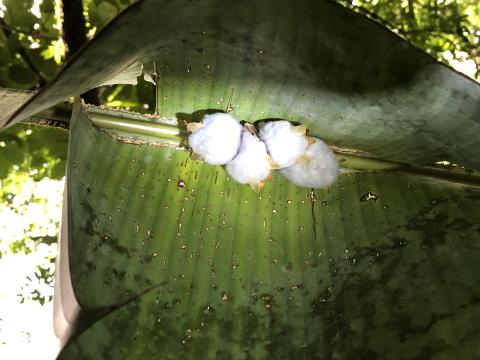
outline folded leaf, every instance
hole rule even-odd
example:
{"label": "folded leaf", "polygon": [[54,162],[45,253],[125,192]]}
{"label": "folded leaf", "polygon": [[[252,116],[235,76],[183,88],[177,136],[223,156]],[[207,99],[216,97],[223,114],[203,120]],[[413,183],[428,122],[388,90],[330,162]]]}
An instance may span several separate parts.
{"label": "folded leaf", "polygon": [[282,118],[306,125],[312,136],[320,137],[329,143],[358,150],[378,158],[422,165],[447,160],[476,169],[480,167],[480,85],[450,69],[379,25],[333,2],[324,0],[289,1],[285,0],[246,0],[222,3],[214,0],[180,1],[143,0],[138,2],[117,17],[67,66],[57,79],[11,119],[10,123],[23,119],[72,95],[77,95],[106,82],[134,64],[142,63],[149,66],[155,61],[158,69],[160,114],[167,117],[208,109],[225,109],[233,88],[231,107],[234,115],[242,120],[253,121],[265,118]]}
{"label": "folded leaf", "polygon": [[11,115],[24,104],[36,94],[28,91],[14,89],[0,88],[0,110],[1,108],[0,117],[0,128],[4,127],[8,120]]}
{"label": "folded leaf", "polygon": [[[294,186],[277,174],[258,194],[228,178],[223,168],[190,160],[188,152],[169,147],[127,144],[92,126],[88,112],[77,104],[72,119],[68,172],[68,240],[70,267],[56,270],[70,273],[74,295],[83,313],[71,320],[72,332],[59,359],[137,358],[188,359],[211,358],[396,358],[400,353],[414,359],[429,354],[447,358],[454,356],[473,359],[478,349],[480,280],[478,261],[480,254],[479,189],[438,180],[392,172],[343,175],[330,189],[312,191]],[[77,323],[90,313],[88,322]]]}

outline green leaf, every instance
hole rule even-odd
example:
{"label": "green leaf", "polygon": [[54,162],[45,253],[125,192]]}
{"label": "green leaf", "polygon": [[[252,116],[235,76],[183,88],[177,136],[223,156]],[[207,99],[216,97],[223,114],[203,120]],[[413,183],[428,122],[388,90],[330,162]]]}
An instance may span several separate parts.
{"label": "green leaf", "polygon": [[30,99],[34,96],[34,92],[25,91],[21,90],[0,88],[0,127],[4,126],[4,125],[10,116],[12,114],[20,107]]}
{"label": "green leaf", "polygon": [[55,40],[53,40],[50,44],[45,50],[41,52],[41,54],[45,60],[52,59],[54,59],[55,63],[59,66],[62,62],[62,59],[65,54],[65,47],[63,41]]}
{"label": "green leaf", "polygon": [[49,177],[53,179],[60,179],[64,177],[65,176],[66,168],[66,161],[64,160],[57,162],[52,168]]}
{"label": "green leaf", "polygon": [[98,11],[99,15],[104,22],[106,22],[116,15],[118,11],[116,7],[109,2],[107,1],[102,1],[98,6]]}
{"label": "green leaf", "polygon": [[[3,159],[0,162],[0,180],[5,179],[6,179],[8,175],[11,168],[11,164]],[[2,149],[0,149],[0,156],[4,154],[1,153],[3,153]]]}
{"label": "green leaf", "polygon": [[32,27],[34,23],[36,18],[30,11],[33,4],[33,0],[25,0],[21,1],[13,0],[5,0],[3,2],[6,8],[5,17],[6,23],[13,24],[18,27],[24,29],[28,29]]}
{"label": "green leaf", "polygon": [[480,162],[480,127],[479,122],[480,85],[458,74],[379,25],[330,1],[309,0],[300,2],[244,0],[240,3],[219,4],[211,0],[197,2],[144,0],[136,3],[118,16],[66,67],[59,77],[10,121],[17,121],[73,95],[78,95],[113,78],[137,62],[150,66],[155,60],[160,74],[158,99],[162,116],[168,117],[200,110],[225,108],[233,89],[234,114],[241,119],[252,121],[264,118],[282,118],[306,124],[312,134],[340,147],[354,149],[368,156],[422,165],[446,159],[478,170]]}
{"label": "green leaf", "polygon": [[33,84],[35,83],[37,78],[35,73],[33,71],[26,67],[19,65],[12,65],[9,69],[9,73],[10,79],[12,82],[16,82],[20,84]]}
{"label": "green leaf", "polygon": [[2,150],[2,157],[5,157],[7,161],[11,163],[16,165],[20,165],[24,160],[24,152],[19,145],[15,142],[9,142]]}
{"label": "green leaf", "polygon": [[9,50],[7,46],[6,47],[7,43],[2,36],[4,34],[0,34],[0,64],[6,64],[10,62],[10,58],[11,59]]}
{"label": "green leaf", "polygon": [[18,34],[17,34],[13,33],[15,34],[10,34],[7,39],[7,44],[8,50],[11,55],[12,56],[18,53],[19,49],[21,48],[21,44],[18,38]]}
{"label": "green leaf", "polygon": [[[4,174],[7,174],[10,169],[17,165],[16,172],[23,173],[27,173],[34,178],[39,180],[51,173],[59,178],[63,177],[65,170],[65,163],[67,155],[68,134],[64,131],[60,131],[54,128],[42,128],[38,127],[34,128],[23,124],[19,124],[8,129],[0,134],[0,161],[3,165],[5,169]],[[55,165],[63,161],[63,168],[59,165]],[[7,93],[5,100],[10,99]]]}
{"label": "green leaf", "polygon": [[[187,152],[166,146],[149,146],[127,143],[93,126],[88,112],[77,104],[72,118],[67,181],[68,222],[64,219],[60,273],[63,294],[60,306],[66,313],[76,301],[81,311],[79,317],[66,318],[73,330],[59,359],[129,358],[154,358],[161,354],[164,359],[233,358],[316,358],[396,357],[400,352],[417,359],[428,350],[440,357],[461,351],[467,359],[475,356],[479,327],[480,273],[477,266],[480,254],[479,189],[434,179],[391,172],[360,172],[341,175],[338,183],[328,189],[312,190],[295,187],[279,175],[258,194],[228,178],[223,168],[192,161]],[[68,298],[67,276],[71,278],[74,298]],[[121,117],[122,113],[104,110],[104,116]]]}
{"label": "green leaf", "polygon": [[[77,105],[72,120],[60,263],[57,274],[57,324],[65,324],[58,331],[65,346],[59,358],[293,358],[393,358],[451,357],[474,358],[478,352],[480,277],[478,269],[480,229],[478,223],[479,188],[406,173],[407,166],[393,167],[390,171],[346,172],[332,188],[312,191],[295,187],[278,176],[258,194],[228,178],[223,169],[192,161],[184,150],[158,145],[159,138],[133,136],[94,127],[95,115]],[[225,109],[231,95],[234,115],[241,119],[284,118],[305,124],[313,135],[362,155],[420,165],[446,160],[479,169],[479,85],[463,77],[376,24],[329,1],[253,1],[219,3],[212,0],[200,0],[195,2],[142,0],[114,19],[64,70],[54,82],[20,110],[7,125],[107,81],[142,63],[148,73],[157,63],[159,112],[165,117],[190,117],[210,109]],[[119,118],[126,122],[124,113],[104,110],[103,121]]]}

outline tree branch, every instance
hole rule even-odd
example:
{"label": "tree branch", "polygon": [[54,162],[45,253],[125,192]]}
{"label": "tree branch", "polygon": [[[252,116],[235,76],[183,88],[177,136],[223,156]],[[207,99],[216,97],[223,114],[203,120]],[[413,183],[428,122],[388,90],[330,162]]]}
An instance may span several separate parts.
{"label": "tree branch", "polygon": [[67,58],[69,58],[77,51],[81,48],[81,46],[87,42],[87,32],[85,19],[83,13],[83,6],[81,0],[62,0],[63,21],[62,32],[62,36],[67,47]]}
{"label": "tree branch", "polygon": [[416,25],[416,18],[414,8],[414,0],[408,0],[408,16],[410,24],[412,27]]}
{"label": "tree branch", "polygon": [[10,26],[3,21],[0,25],[1,28],[11,33],[18,34],[23,34],[27,36],[30,36],[34,38],[39,38],[49,40],[56,40],[57,38],[53,36],[50,36],[46,34],[38,32],[34,33],[28,32],[21,29],[15,28]]}
{"label": "tree branch", "polygon": [[[62,0],[63,21],[62,28],[62,36],[67,48],[67,52],[66,55],[67,59],[71,58],[75,52],[77,52],[87,41],[87,31],[83,8],[82,0]],[[91,104],[96,105],[100,105],[97,89],[92,89],[81,95],[85,102]]]}

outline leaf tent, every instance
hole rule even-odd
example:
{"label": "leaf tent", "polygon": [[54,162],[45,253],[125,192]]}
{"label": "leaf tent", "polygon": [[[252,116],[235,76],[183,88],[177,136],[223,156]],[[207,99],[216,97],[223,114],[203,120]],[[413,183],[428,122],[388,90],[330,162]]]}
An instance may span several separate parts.
{"label": "leaf tent", "polygon": [[77,104],[73,117],[67,179],[68,220],[63,221],[59,288],[63,295],[57,298],[58,321],[63,320],[72,332],[60,357],[65,359],[128,358],[288,358],[377,357],[395,358],[404,352],[410,359],[432,354],[447,357],[462,354],[467,358],[478,353],[479,239],[479,192],[476,188],[407,174],[359,172],[343,176],[331,189],[315,190],[297,188],[278,175],[258,194],[228,178],[222,169],[190,160],[187,152],[165,147],[125,144],[93,126],[91,120],[96,115]]}
{"label": "leaf tent", "polygon": [[[282,118],[307,125],[312,135],[320,137],[343,152],[416,166],[417,171],[405,171],[404,165],[377,166],[375,171],[346,171],[331,189],[313,190],[294,187],[278,176],[258,195],[228,179],[223,169],[190,160],[187,153],[150,134],[129,133],[126,127],[110,130],[93,126],[99,118],[121,119],[122,123],[139,124],[135,115],[83,106],[77,100],[72,116],[64,216],[56,294],[56,322],[64,347],[59,358],[292,358],[367,358],[472,357],[478,355],[480,275],[477,263],[480,247],[478,176],[469,174],[480,168],[480,85],[446,67],[379,25],[330,1],[241,1],[228,3],[211,0],[173,1],[142,0],[125,10],[80,51],[53,83],[31,99],[2,125],[7,126],[142,65],[148,77],[156,63],[159,77],[157,96],[161,118],[144,119],[143,127],[176,126],[175,118],[188,118],[210,109],[225,109],[232,93],[233,115],[247,121]],[[473,169],[453,182],[426,175],[430,166],[441,159]],[[370,165],[384,163],[365,160]]]}
{"label": "leaf tent", "polygon": [[9,124],[106,82],[138,64],[151,68],[151,64],[156,60],[160,77],[159,103],[162,116],[173,117],[179,113],[190,113],[198,110],[225,108],[230,93],[234,88],[235,115],[242,119],[254,121],[265,118],[283,118],[307,124],[312,133],[334,144],[362,151],[379,158],[423,165],[444,159],[479,169],[479,137],[480,87],[476,82],[458,74],[379,25],[331,1],[304,0],[299,2],[242,0],[229,5],[213,0],[189,1],[165,1],[143,0],[133,5],[115,19],[68,64],[56,80],[9,120]]}

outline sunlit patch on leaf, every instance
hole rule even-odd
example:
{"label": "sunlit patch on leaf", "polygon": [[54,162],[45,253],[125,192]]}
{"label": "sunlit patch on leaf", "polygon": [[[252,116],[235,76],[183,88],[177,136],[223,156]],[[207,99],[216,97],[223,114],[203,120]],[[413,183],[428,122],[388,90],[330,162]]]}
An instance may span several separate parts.
{"label": "sunlit patch on leaf", "polygon": [[361,196],[360,199],[361,202],[373,201],[377,201],[378,200],[380,196],[371,192],[367,192],[367,193]]}

